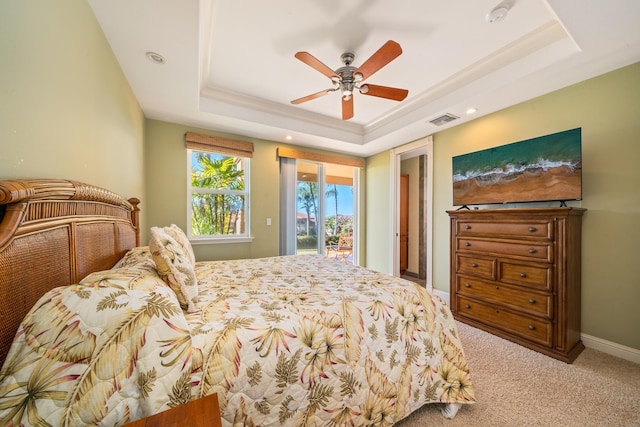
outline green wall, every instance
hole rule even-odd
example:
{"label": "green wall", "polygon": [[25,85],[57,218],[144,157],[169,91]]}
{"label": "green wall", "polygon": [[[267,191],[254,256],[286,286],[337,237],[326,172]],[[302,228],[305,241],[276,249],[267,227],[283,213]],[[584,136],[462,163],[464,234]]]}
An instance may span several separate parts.
{"label": "green wall", "polygon": [[33,0],[0,2],[0,153],[0,179],[29,178],[66,178],[105,187],[126,197],[138,197],[144,200],[144,116],[88,3],[84,0],[67,0],[60,2],[45,2]]}
{"label": "green wall", "polygon": [[366,224],[365,233],[365,266],[372,269],[386,273],[390,272],[390,229],[391,225],[390,198],[390,153],[384,152],[366,159],[365,173],[366,179],[365,217]]}
{"label": "green wall", "polygon": [[[148,199],[146,206],[149,226],[165,226],[173,223],[186,230],[187,221],[187,155],[184,136],[187,131],[253,142],[255,151],[251,162],[251,202],[251,234],[255,239],[249,243],[235,243],[194,245],[194,251],[198,261],[209,260],[251,258],[278,255],[279,247],[279,165],[276,155],[276,143],[217,132],[209,130],[153,120],[147,120],[146,129],[146,147],[147,169],[146,178]],[[272,226],[266,225],[267,218],[271,218]]]}
{"label": "green wall", "polygon": [[[145,149],[147,162],[146,182],[148,199],[145,206],[149,226],[164,226],[173,223],[184,229],[187,223],[187,154],[185,146],[184,134],[188,131],[253,142],[254,152],[251,162],[251,208],[251,234],[255,239],[249,243],[234,243],[194,245],[194,252],[199,261],[210,260],[252,258],[279,255],[279,163],[276,153],[277,147],[289,145],[176,124],[153,120],[147,120],[146,129],[146,145]],[[271,218],[272,226],[266,226],[267,218]],[[323,152],[318,150],[309,150],[305,151]]]}
{"label": "green wall", "polygon": [[[640,298],[640,265],[635,247],[640,238],[640,150],[640,62],[435,134],[434,139],[434,198],[433,202],[434,236],[434,289],[449,292],[449,220],[445,210],[452,209],[451,160],[453,156],[578,127],[582,127],[583,159],[583,201],[568,203],[588,209],[583,219],[582,272],[582,333],[640,350],[640,335],[637,330],[640,320],[640,310],[636,309]],[[368,192],[367,222],[387,230],[389,194],[379,190]],[[388,233],[378,233],[369,228],[367,243],[367,266],[380,266],[382,254],[371,254],[378,248],[388,248]],[[390,155],[388,151],[369,158],[367,164],[374,167],[367,170],[368,179],[374,181],[388,181]]]}

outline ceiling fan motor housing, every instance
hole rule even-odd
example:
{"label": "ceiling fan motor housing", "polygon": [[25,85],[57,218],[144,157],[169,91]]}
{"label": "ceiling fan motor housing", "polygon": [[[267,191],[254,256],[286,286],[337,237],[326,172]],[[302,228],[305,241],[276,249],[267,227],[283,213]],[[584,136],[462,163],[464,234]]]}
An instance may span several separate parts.
{"label": "ceiling fan motor housing", "polygon": [[358,69],[351,65],[355,57],[353,53],[347,52],[341,55],[341,60],[345,66],[338,68],[335,72],[339,77],[338,86],[345,100],[349,100],[352,95],[354,89],[359,89],[361,92],[366,93],[368,88],[365,86],[359,86],[362,79],[362,75],[354,72]]}

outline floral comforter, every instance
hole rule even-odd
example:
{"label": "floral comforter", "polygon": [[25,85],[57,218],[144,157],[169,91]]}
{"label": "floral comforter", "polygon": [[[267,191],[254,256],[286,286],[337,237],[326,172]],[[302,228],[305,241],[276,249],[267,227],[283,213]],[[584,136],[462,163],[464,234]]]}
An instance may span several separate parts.
{"label": "floral comforter", "polygon": [[450,311],[442,301],[415,284],[321,256],[294,256],[232,261],[201,262],[196,264],[199,292],[197,312],[183,312],[174,293],[158,275],[152,260],[145,250],[133,250],[115,269],[91,274],[79,284],[53,290],[40,299],[22,323],[0,375],[0,425],[121,425],[211,393],[218,393],[223,425],[280,425],[301,426],[346,425],[392,425],[426,403],[473,403],[475,399],[467,365]]}

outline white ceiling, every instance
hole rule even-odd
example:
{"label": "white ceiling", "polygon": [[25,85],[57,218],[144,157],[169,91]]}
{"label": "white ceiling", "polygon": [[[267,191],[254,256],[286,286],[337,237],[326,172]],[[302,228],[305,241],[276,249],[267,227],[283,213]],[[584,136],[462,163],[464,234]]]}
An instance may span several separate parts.
{"label": "white ceiling", "polygon": [[[147,118],[151,118],[280,142],[286,142],[364,156],[368,156],[603,73],[640,61],[640,0],[504,0],[511,8],[504,21],[489,23],[485,17],[501,0],[397,0],[88,0]],[[306,51],[334,70],[342,66],[340,55],[346,51],[355,53],[354,66],[359,66],[389,39],[400,43],[403,53],[366,81],[373,84],[409,89],[408,98],[400,102],[355,93],[353,120],[341,121],[341,100],[338,92],[294,106],[290,101],[331,87],[330,79],[293,57],[297,51]],[[429,121],[448,112],[461,118],[439,127]],[[163,66],[150,62],[144,55],[151,50],[167,58]],[[470,117],[464,111],[473,106],[479,111]]]}

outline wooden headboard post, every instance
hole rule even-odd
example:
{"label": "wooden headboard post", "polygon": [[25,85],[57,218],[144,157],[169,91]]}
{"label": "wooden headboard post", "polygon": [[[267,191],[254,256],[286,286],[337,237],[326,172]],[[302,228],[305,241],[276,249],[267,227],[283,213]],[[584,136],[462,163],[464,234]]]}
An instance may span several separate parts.
{"label": "wooden headboard post", "polygon": [[140,208],[137,206],[140,204],[140,200],[137,198],[129,198],[128,201],[132,206],[132,211],[131,209],[130,217],[132,224],[135,228],[135,232],[136,246],[140,246],[140,223],[139,216]]}
{"label": "wooden headboard post", "polygon": [[51,289],[76,283],[92,272],[111,268],[130,248],[140,245],[139,200],[134,198],[128,201],[109,190],[75,181],[47,179],[23,179],[0,181],[0,365],[3,363],[20,322],[41,296]]}

